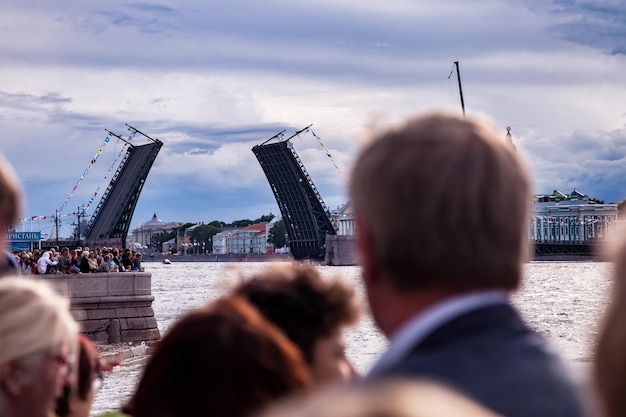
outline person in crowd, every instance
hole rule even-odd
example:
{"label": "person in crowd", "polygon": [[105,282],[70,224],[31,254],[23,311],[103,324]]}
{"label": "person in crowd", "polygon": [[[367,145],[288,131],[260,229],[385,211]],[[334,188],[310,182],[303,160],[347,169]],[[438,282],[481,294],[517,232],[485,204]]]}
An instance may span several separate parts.
{"label": "person in crowd", "polygon": [[97,247],[94,250],[94,255],[99,266],[102,261],[103,259],[103,256],[101,252],[101,248]]}
{"label": "person in crowd", "polygon": [[42,281],[28,280],[13,276],[0,280],[0,414],[4,417],[49,417],[55,407],[56,399],[61,395],[63,387],[69,382],[69,374],[76,349],[78,326],[69,312],[69,301],[63,298]]}
{"label": "person in crowd", "polygon": [[38,273],[37,268],[37,264],[42,255],[42,252],[39,250],[35,249],[32,254],[31,258],[33,270],[32,268],[32,274],[34,275]]}
{"label": "person in crowd", "polygon": [[109,264],[109,271],[112,272],[119,272],[118,266],[117,265],[114,261],[114,257],[112,253],[107,253],[109,254],[105,255],[105,262],[106,260]]}
{"label": "person in crowd", "polygon": [[37,274],[50,274],[57,271],[53,267],[57,265],[57,262],[50,259],[50,251],[44,251],[37,262]]}
{"label": "person in crowd", "polygon": [[103,260],[99,265],[97,271],[100,272],[112,272],[112,268],[110,263],[111,257],[112,256],[108,254],[104,256]]}
{"label": "person in crowd", "polygon": [[133,261],[133,268],[131,268],[135,271],[142,271],[142,264],[141,266],[142,255],[141,253],[137,253]]}
{"label": "person in crowd", "polygon": [[56,262],[56,264],[51,266],[49,269],[51,274],[62,273],[58,268],[59,258],[60,253],[58,252],[57,248],[53,247],[49,249],[50,256],[50,260],[54,262]]}
{"label": "person in crowd", "polygon": [[593,374],[597,393],[598,402],[597,406],[601,409],[601,415],[605,417],[626,416],[626,398],[624,394],[626,387],[626,334],[623,323],[626,306],[626,238],[622,238],[621,242],[614,248],[614,253],[610,255],[614,260],[614,268],[612,272],[612,287],[609,305],[600,324],[600,330],[594,354]]}
{"label": "person in crowd", "polygon": [[123,268],[121,261],[121,258],[119,254],[119,249],[115,248],[111,252],[113,256],[112,259],[116,265],[117,266],[117,270],[121,272]]}
{"label": "person in crowd", "polygon": [[57,266],[57,270],[58,270],[65,274],[69,274],[70,272],[70,261],[69,248],[65,247],[63,247],[57,259],[58,263]]}
{"label": "person in crowd", "polygon": [[77,250],[71,250],[69,254],[69,261],[70,265],[69,269],[70,273],[81,273],[80,266],[81,262]]}
{"label": "person in crowd", "polygon": [[19,260],[20,271],[22,275],[32,275],[33,273],[33,265],[32,258],[30,253],[23,250],[20,254],[20,262]]}
{"label": "person in crowd", "polygon": [[277,328],[262,317],[257,310],[244,300],[237,297],[230,297],[215,302],[207,307],[190,312],[173,326],[157,346],[146,366],[136,391],[124,411],[135,417],[222,416],[243,417],[260,410],[271,403],[288,395],[302,394],[308,391],[310,384],[308,371],[299,351]]}
{"label": "person in crowd", "polygon": [[316,386],[332,385],[349,381],[355,377],[356,373],[345,353],[345,344],[343,336],[343,329],[356,322],[359,316],[359,309],[354,300],[354,290],[338,280],[324,280],[313,267],[295,266],[288,268],[274,267],[258,274],[243,282],[234,289],[233,293],[244,298],[253,305],[269,320],[280,328],[300,349],[310,369],[312,378]]}
{"label": "person in crowd", "polygon": [[414,417],[502,417],[489,410],[456,391],[437,382],[428,380],[417,380],[413,381],[400,379],[379,382],[370,384],[354,384],[323,393],[312,398],[305,398],[283,401],[271,407],[257,417]]}
{"label": "person in crowd", "polygon": [[88,273],[92,272],[91,267],[89,260],[90,251],[83,249],[80,254],[79,256],[79,260],[80,264],[79,263],[80,272],[83,273]]}
{"label": "person in crowd", "polygon": [[510,302],[509,296],[520,284],[523,264],[528,251],[527,231],[529,191],[529,180],[525,168],[514,150],[505,144],[488,121],[435,113],[409,120],[399,127],[379,134],[360,153],[352,170],[350,192],[357,230],[356,241],[362,265],[362,278],[373,318],[383,333],[391,338],[389,347],[367,376],[368,381],[400,376],[433,378],[458,389],[489,408],[508,417],[582,416],[582,405],[564,363],[547,345],[545,340],[526,325]]}
{"label": "person in crowd", "polygon": [[94,344],[86,336],[78,335],[78,347],[77,364],[72,381],[64,387],[62,396],[58,398],[56,408],[56,417],[89,417],[95,393],[102,387],[105,372],[110,372],[114,367],[119,365],[119,362],[110,362],[104,359],[98,357],[98,352]]}
{"label": "person in crowd", "polygon": [[18,263],[11,253],[6,249],[5,234],[17,221],[20,215],[22,208],[22,190],[19,182],[12,167],[0,152],[0,276],[8,275],[19,274],[20,270]]}
{"label": "person in crowd", "polygon": [[124,271],[128,271],[132,270],[133,266],[133,262],[131,258],[131,250],[129,249],[125,249],[121,259],[121,263],[122,269],[120,269]]}
{"label": "person in crowd", "polygon": [[98,272],[99,267],[95,252],[91,251],[92,252],[87,252],[87,258],[90,272]]}

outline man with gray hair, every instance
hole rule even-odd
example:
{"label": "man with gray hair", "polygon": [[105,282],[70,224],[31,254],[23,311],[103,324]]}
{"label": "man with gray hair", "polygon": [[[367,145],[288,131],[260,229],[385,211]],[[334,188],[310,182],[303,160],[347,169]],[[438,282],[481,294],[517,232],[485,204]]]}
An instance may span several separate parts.
{"label": "man with gray hair", "polygon": [[509,294],[519,286],[528,249],[526,226],[528,221],[529,183],[526,171],[516,153],[502,141],[489,123],[437,113],[410,120],[400,127],[380,134],[360,153],[352,171],[350,191],[357,229],[357,244],[362,265],[363,280],[374,320],[390,341],[389,347],[367,377],[369,381],[392,377],[425,377],[444,382],[506,417],[575,417],[583,414],[574,388],[561,361],[547,346],[543,338],[528,328],[509,301]]}

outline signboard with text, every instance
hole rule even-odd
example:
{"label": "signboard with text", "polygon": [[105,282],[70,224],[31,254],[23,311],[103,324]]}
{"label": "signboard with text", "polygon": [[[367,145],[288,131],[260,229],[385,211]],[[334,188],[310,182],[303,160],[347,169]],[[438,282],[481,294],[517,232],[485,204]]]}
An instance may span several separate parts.
{"label": "signboard with text", "polygon": [[37,241],[41,240],[41,231],[35,232],[6,232],[4,236],[6,241],[11,242],[30,242]]}

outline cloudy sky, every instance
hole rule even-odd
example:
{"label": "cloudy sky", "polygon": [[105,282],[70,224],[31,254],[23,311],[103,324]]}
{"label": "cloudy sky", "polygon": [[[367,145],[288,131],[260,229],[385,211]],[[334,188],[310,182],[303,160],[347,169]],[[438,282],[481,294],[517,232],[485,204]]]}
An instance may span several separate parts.
{"label": "cloudy sky", "polygon": [[[14,166],[26,192],[25,217],[54,214],[68,200],[64,213],[86,203],[97,189],[100,196],[123,143],[111,140],[75,191],[71,192],[107,135],[104,128],[127,137],[126,122],[165,143],[148,178],[135,211],[133,228],[157,213],[164,221],[229,221],[278,212],[277,205],[251,148],[284,129],[288,135],[310,124],[332,155],[331,161],[310,131],[293,139],[295,147],[327,204],[333,208],[346,202],[346,179],[360,140],[372,125],[386,125],[427,110],[444,108],[461,112],[455,73],[448,79],[454,61],[459,61],[467,112],[489,114],[503,130],[510,125],[515,143],[532,171],[536,193],[578,190],[611,203],[626,198],[626,3],[622,0],[476,0],[384,0],[316,0],[234,0],[124,1],[90,2],[81,1],[5,0],[0,5],[0,148]],[[133,141],[147,143],[138,134]],[[86,212],[93,213],[97,200]]]}

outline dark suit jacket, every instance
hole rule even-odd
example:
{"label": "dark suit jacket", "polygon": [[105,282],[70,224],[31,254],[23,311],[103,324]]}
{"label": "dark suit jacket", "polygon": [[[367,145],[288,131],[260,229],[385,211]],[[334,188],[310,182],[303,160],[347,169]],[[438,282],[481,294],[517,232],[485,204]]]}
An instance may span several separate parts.
{"label": "dark suit jacket", "polygon": [[516,311],[508,304],[480,308],[456,318],[440,327],[416,345],[402,361],[368,378],[374,380],[386,377],[423,377],[438,380],[473,398],[487,407],[507,417],[582,417],[583,412],[575,389],[560,359],[548,350],[542,337],[528,328],[523,322]]}

